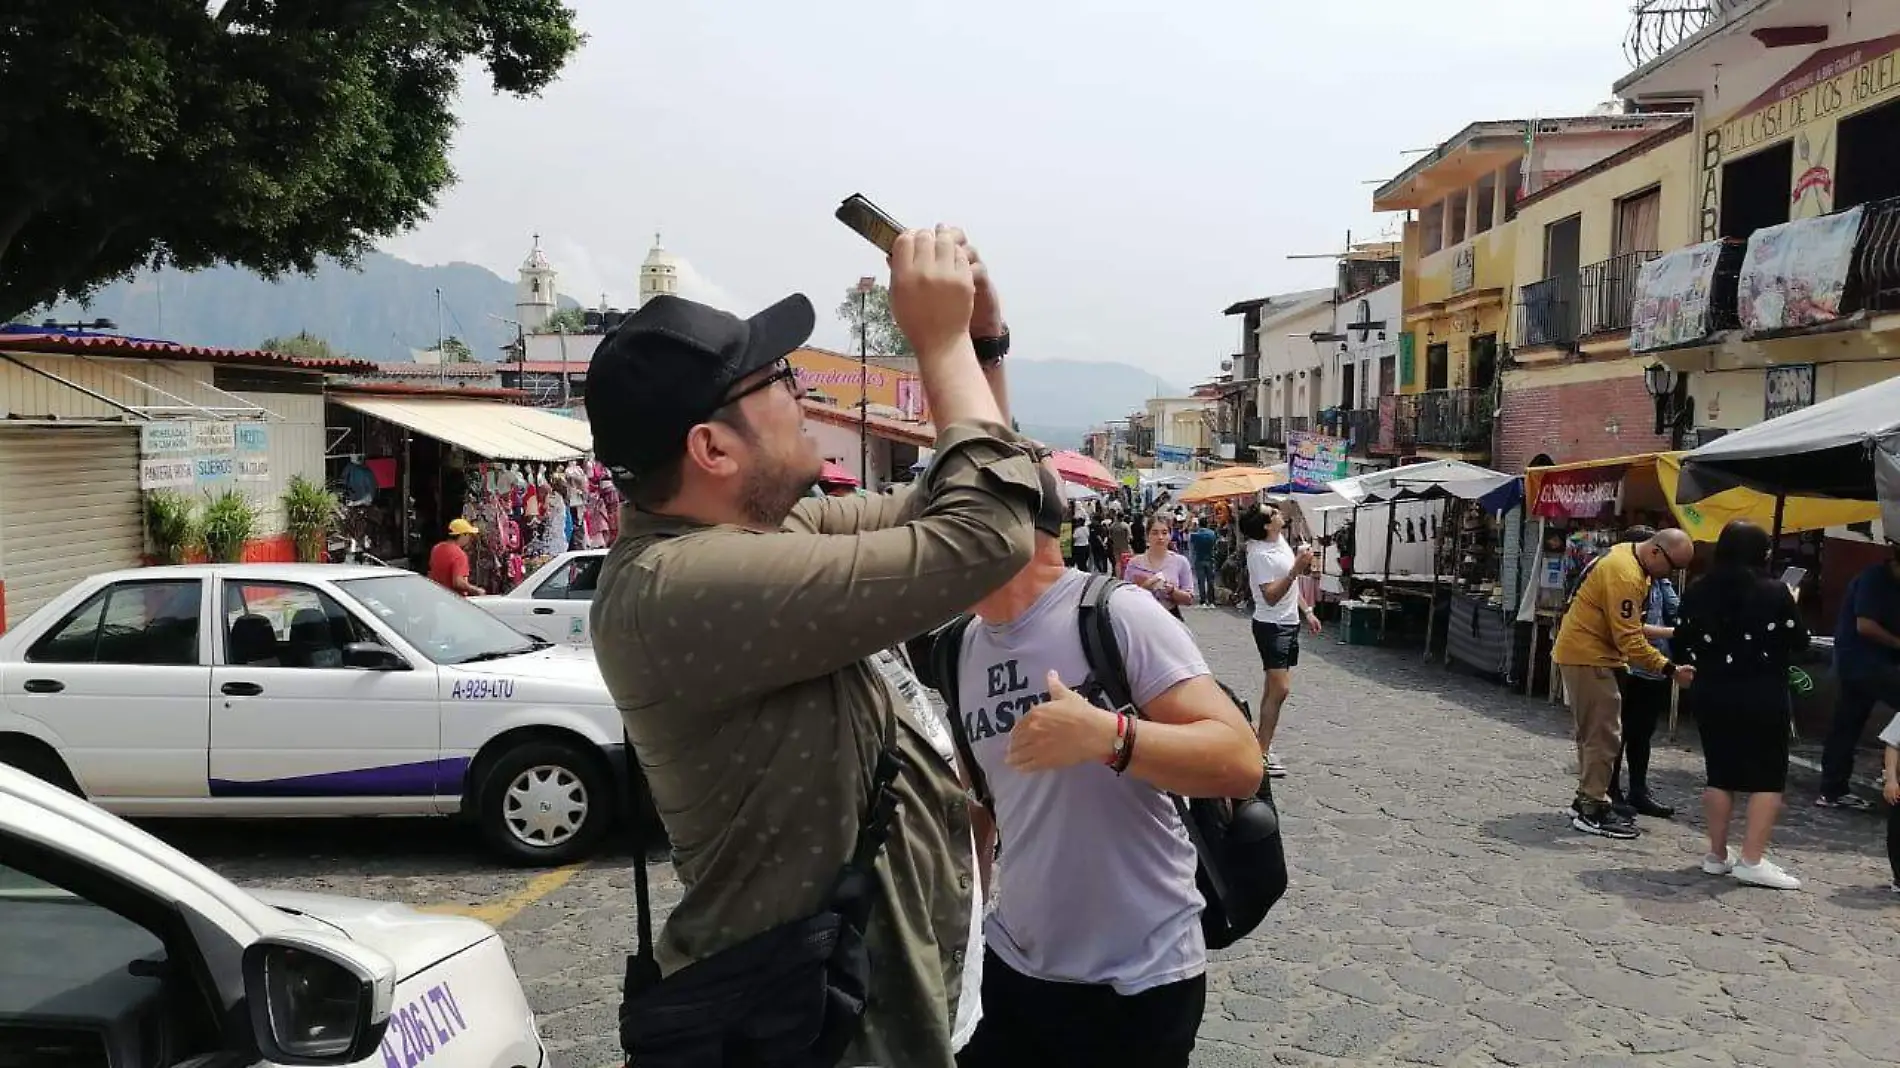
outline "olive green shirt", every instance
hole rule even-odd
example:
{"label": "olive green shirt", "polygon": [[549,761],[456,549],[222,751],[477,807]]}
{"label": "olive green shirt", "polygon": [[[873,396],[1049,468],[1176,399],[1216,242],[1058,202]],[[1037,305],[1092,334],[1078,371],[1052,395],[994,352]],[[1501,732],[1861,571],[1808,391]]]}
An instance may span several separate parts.
{"label": "olive green shirt", "polygon": [[966,610],[1029,563],[1040,485],[1033,461],[1013,433],[994,424],[958,423],[942,430],[933,462],[911,494],[802,500],[779,532],[762,533],[628,510],[602,571],[591,613],[596,654],[667,831],[684,894],[657,938],[656,955],[665,974],[821,908],[857,834],[886,716],[900,717],[896,739],[909,765],[898,780],[898,818],[877,865],[878,889],[867,931],[872,986],[863,1027],[841,1064],[921,1068],[954,1068],[950,1040],[972,908],[970,829],[965,795],[955,770],[929,742],[904,702],[869,658]]}

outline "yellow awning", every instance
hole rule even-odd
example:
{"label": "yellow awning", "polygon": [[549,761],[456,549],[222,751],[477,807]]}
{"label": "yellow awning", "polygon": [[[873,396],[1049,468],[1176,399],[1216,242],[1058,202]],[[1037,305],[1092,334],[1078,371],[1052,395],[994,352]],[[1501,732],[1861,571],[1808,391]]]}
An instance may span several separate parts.
{"label": "yellow awning", "polygon": [[[1675,501],[1682,452],[1642,454],[1526,469],[1526,502],[1537,503],[1545,478],[1553,473],[1625,466],[1625,508],[1654,508],[1666,505],[1682,528],[1699,542],[1715,542],[1726,523],[1742,518],[1770,530],[1774,529],[1775,497],[1746,488],[1731,489],[1688,506]],[[1782,523],[1784,534],[1871,521],[1879,517],[1878,503],[1792,496],[1786,499]]]}
{"label": "yellow awning", "polygon": [[503,415],[524,429],[585,452],[593,450],[593,438],[590,425],[584,421],[535,408],[503,405]]}
{"label": "yellow awning", "polygon": [[341,405],[449,444],[486,459],[540,462],[557,462],[579,457],[585,450],[527,429],[510,416],[515,407],[495,402],[456,398],[331,395]]}
{"label": "yellow awning", "polygon": [[1261,491],[1286,482],[1287,476],[1285,467],[1264,468],[1243,466],[1226,468],[1205,473],[1200,476],[1175,499],[1180,503],[1191,504],[1256,494]]}

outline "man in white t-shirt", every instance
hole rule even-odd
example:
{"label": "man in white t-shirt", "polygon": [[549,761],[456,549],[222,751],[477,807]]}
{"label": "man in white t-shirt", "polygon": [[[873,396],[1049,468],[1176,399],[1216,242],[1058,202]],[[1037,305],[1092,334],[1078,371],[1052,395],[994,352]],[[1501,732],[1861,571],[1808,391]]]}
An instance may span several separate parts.
{"label": "man in white t-shirt", "polygon": [[1283,706],[1291,690],[1291,674],[1299,659],[1299,639],[1302,623],[1318,635],[1322,626],[1301,592],[1298,581],[1312,570],[1315,561],[1309,546],[1295,550],[1285,538],[1286,518],[1277,507],[1251,507],[1239,518],[1239,528],[1246,541],[1245,551],[1248,580],[1255,604],[1252,631],[1265,674],[1265,682],[1256,729],[1270,777],[1285,777],[1286,767],[1271,748]]}

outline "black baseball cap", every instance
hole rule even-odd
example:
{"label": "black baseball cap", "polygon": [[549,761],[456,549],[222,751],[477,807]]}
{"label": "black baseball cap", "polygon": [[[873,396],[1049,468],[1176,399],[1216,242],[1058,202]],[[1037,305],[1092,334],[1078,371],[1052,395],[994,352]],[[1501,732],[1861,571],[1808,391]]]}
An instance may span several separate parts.
{"label": "black baseball cap", "polygon": [[745,319],[706,305],[670,295],[655,296],[603,338],[590,361],[585,400],[597,460],[618,480],[635,480],[681,454],[689,428],[705,421],[724,404],[736,383],[784,358],[807,342],[816,324],[813,306],[803,294],[794,294]]}

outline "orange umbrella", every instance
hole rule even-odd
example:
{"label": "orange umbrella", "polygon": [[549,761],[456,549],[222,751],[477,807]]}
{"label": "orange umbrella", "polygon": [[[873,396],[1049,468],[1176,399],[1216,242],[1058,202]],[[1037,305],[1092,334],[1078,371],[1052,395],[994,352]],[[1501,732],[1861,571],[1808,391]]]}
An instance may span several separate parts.
{"label": "orange umbrella", "polygon": [[1175,498],[1179,503],[1191,504],[1237,497],[1257,495],[1260,491],[1284,484],[1287,480],[1286,468],[1237,466],[1204,473]]}

